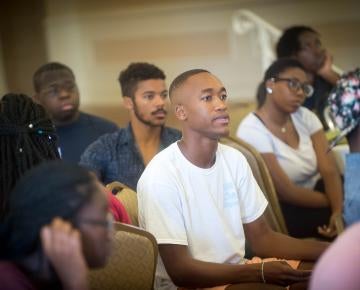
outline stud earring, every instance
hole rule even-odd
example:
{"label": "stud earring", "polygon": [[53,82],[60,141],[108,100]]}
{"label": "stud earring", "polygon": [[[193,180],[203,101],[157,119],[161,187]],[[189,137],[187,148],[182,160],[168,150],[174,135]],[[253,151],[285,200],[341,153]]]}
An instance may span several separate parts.
{"label": "stud earring", "polygon": [[271,88],[267,87],[266,86],[266,91],[268,94],[272,94],[273,90]]}

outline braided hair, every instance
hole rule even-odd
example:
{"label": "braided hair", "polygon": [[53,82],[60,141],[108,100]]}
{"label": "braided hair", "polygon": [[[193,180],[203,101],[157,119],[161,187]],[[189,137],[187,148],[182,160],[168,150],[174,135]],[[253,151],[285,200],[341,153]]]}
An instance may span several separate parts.
{"label": "braided hair", "polygon": [[8,196],[19,178],[30,168],[46,160],[60,159],[57,143],[57,138],[53,124],[42,106],[32,101],[28,96],[21,94],[10,94],[4,95],[0,102],[0,220],[3,219],[8,210]]}

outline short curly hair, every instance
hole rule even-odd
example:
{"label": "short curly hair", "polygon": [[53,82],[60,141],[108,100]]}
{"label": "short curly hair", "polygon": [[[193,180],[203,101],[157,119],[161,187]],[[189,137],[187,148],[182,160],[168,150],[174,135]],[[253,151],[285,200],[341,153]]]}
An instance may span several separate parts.
{"label": "short curly hair", "polygon": [[123,97],[129,97],[133,98],[138,84],[141,80],[142,81],[153,79],[158,79],[165,80],[166,77],[163,71],[154,65],[152,64],[138,62],[140,63],[131,63],[125,70],[121,71],[118,80],[119,81]]}
{"label": "short curly hair", "polygon": [[288,28],[287,28],[283,33],[276,45],[276,50],[277,58],[288,57],[290,57],[297,53],[300,49],[300,45],[299,40],[300,35],[305,32],[312,32],[317,34],[319,33],[312,28],[307,26],[293,26]]}

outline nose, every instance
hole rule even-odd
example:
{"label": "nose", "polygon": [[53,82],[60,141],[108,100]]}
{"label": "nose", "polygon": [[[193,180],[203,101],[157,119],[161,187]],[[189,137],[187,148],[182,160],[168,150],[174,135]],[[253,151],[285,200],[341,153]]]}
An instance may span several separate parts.
{"label": "nose", "polygon": [[226,111],[227,109],[227,105],[226,100],[221,99],[221,97],[218,97],[214,99],[214,106],[216,111]]}
{"label": "nose", "polygon": [[160,95],[156,95],[154,102],[155,100],[155,106],[159,108],[160,108],[164,107],[165,103],[165,99],[164,97]]}
{"label": "nose", "polygon": [[69,98],[71,94],[70,93],[68,90],[62,89],[61,89],[58,95],[58,98],[61,99],[65,99]]}

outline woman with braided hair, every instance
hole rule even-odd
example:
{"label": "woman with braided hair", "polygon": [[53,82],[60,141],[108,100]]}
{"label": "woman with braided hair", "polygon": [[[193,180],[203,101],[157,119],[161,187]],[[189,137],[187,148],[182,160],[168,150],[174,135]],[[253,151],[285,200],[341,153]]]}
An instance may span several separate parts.
{"label": "woman with braided hair", "polygon": [[35,103],[28,96],[21,94],[7,94],[0,100],[0,219],[1,221],[8,210],[7,202],[9,193],[19,178],[30,168],[46,160],[60,159],[57,143],[57,136],[52,122],[42,106]]}
{"label": "woman with braided hair", "polygon": [[[29,169],[45,161],[58,159],[60,158],[57,141],[57,136],[55,128],[50,118],[43,107],[35,102],[29,97],[23,94],[11,94],[4,95],[0,102],[0,223],[8,212],[8,195],[20,177]],[[130,219],[124,207],[116,197],[109,193],[110,205],[110,209],[114,216],[114,220],[129,224],[131,223]]]}

